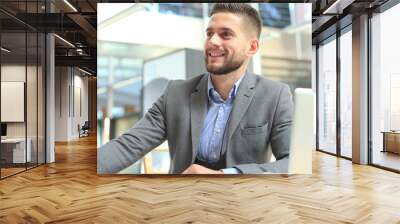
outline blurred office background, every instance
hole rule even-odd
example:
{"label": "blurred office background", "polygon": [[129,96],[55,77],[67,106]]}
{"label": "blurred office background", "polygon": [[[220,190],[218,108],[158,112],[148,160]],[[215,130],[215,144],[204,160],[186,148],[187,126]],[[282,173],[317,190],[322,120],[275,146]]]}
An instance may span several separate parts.
{"label": "blurred office background", "polygon": [[[202,52],[205,39],[205,32],[209,19],[208,15],[214,3],[145,3],[121,3],[117,4],[103,3],[98,5],[98,68],[97,87],[98,105],[97,109],[98,123],[98,147],[118,136],[136,123],[163,91],[168,80],[177,79],[186,79],[206,72]],[[311,38],[311,3],[251,3],[261,14],[263,25],[260,51],[253,59],[249,69],[255,73],[271,79],[287,83],[293,89],[300,87],[311,88],[311,59],[312,55]],[[122,172],[127,173],[168,173],[169,163],[168,144],[165,142],[150,153],[144,158]]]}

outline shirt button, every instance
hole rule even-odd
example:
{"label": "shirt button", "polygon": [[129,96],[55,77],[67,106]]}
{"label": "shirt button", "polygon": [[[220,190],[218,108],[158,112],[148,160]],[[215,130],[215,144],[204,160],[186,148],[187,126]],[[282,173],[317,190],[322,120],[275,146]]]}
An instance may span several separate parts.
{"label": "shirt button", "polygon": [[219,133],[220,133],[220,129],[217,129],[216,132]]}

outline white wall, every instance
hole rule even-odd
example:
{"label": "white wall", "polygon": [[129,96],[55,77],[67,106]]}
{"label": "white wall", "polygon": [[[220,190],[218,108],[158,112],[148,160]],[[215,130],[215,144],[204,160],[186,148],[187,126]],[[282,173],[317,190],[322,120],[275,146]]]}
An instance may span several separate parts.
{"label": "white wall", "polygon": [[[18,64],[13,65],[9,64],[11,65],[2,65],[1,68],[1,81],[16,81],[25,82],[26,69],[25,65],[16,65]],[[8,122],[7,125],[7,136],[10,137],[25,137],[25,122]],[[29,65],[28,67],[28,71],[32,69]],[[1,108],[1,110],[7,110],[7,108]]]}
{"label": "white wall", "polygon": [[[1,81],[4,82],[21,82],[26,83],[25,77],[26,73],[26,67],[21,65],[2,65],[1,68]],[[17,136],[20,137],[25,136],[25,132],[24,130],[18,131],[12,131],[12,129],[17,130],[14,128],[21,125],[18,124],[23,124],[24,122],[24,102],[22,102],[22,108],[19,109],[23,111],[18,111],[18,113],[22,113],[22,121],[20,122],[8,122],[8,129],[10,129],[10,131],[15,133],[16,135],[20,134],[22,136]],[[8,111],[12,108],[5,107],[4,102],[2,102],[2,115],[10,113],[13,113],[10,111]],[[23,95],[18,97],[20,98],[21,96],[23,101],[24,99],[24,91],[23,89],[22,88],[22,92],[18,93]],[[3,99],[11,98],[8,96],[2,95],[1,98]],[[30,66],[27,67],[28,71],[34,69]],[[2,89],[2,94],[5,94],[4,89]],[[19,121],[21,119],[20,115],[19,117]],[[3,122],[4,121],[4,117],[2,117]],[[5,85],[5,83],[2,84]]]}
{"label": "white wall", "polygon": [[[55,141],[68,141],[79,138],[78,128],[78,124],[83,125],[88,119],[88,78],[81,75],[84,74],[75,68],[67,67],[56,67],[55,100]],[[80,105],[81,107],[82,111],[80,114]]]}
{"label": "white wall", "polygon": [[66,116],[68,116],[68,108],[67,110],[68,104],[67,105],[68,98],[68,86],[69,82],[67,72],[68,74],[68,67],[56,67],[55,70],[55,141],[63,141],[67,140],[67,121]]}
{"label": "white wall", "polygon": [[[45,93],[43,80],[44,76],[41,66],[36,67],[31,65],[25,66],[25,64],[3,64],[1,67],[1,82],[24,82],[26,86],[26,99],[23,99],[25,96],[22,96],[23,104],[17,109],[9,106],[7,107],[3,106],[1,109],[3,113],[13,113],[13,110],[18,110],[23,115],[26,111],[26,121],[24,117],[22,121],[14,122],[7,122],[7,137],[12,138],[19,138],[27,136],[31,143],[30,147],[32,152],[32,161],[36,162],[37,154],[39,152],[39,164],[44,162],[45,145],[44,138],[45,131],[44,128],[45,123],[44,112],[44,103]],[[10,98],[10,96],[4,95],[4,89],[2,89],[2,97]],[[23,89],[18,92],[23,95],[24,91]]]}
{"label": "white wall", "polygon": [[77,70],[75,70],[74,73],[74,91],[75,96],[71,96],[75,99],[74,102],[74,108],[72,108],[73,113],[72,114],[71,126],[72,128],[70,134],[73,138],[77,138],[79,137],[78,128],[77,129],[78,124],[83,125],[85,121],[88,121],[88,78],[80,75],[81,73],[80,74],[79,72],[77,76]]}

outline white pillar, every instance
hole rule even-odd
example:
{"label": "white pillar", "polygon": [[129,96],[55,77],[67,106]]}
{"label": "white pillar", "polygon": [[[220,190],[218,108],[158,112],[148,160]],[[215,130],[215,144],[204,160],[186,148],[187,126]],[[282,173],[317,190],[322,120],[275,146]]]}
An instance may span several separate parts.
{"label": "white pillar", "polygon": [[[312,49],[311,70],[312,71],[311,82],[312,90],[314,94],[314,96],[316,96],[317,92],[317,88],[316,77],[317,73],[316,68],[317,49],[315,45],[312,45]],[[315,150],[317,148],[316,143],[316,137],[317,139],[316,132],[316,125],[319,125],[315,122],[314,123],[313,141],[313,146]],[[314,107],[314,112],[315,110],[314,117],[314,121],[317,121],[316,120],[317,112],[316,103],[316,99],[315,97]]]}
{"label": "white pillar", "polygon": [[[55,42],[53,33],[46,34],[46,97],[46,149],[46,163],[50,163],[55,162],[55,146],[54,142],[55,130]],[[46,1],[46,11],[49,13],[54,11],[54,5],[50,1]]]}
{"label": "white pillar", "polygon": [[51,163],[55,161],[55,147],[54,143],[55,129],[55,55],[54,50],[55,46],[54,41],[54,34],[47,34],[46,39],[46,60],[47,64],[46,67],[46,103],[46,116],[47,114],[46,121],[46,163]]}
{"label": "white pillar", "polygon": [[352,84],[352,93],[353,97],[352,104],[352,159],[354,163],[361,164],[368,164],[368,38],[367,40],[368,32],[368,15],[361,15],[361,16],[353,20],[352,29],[352,71],[353,75]]}

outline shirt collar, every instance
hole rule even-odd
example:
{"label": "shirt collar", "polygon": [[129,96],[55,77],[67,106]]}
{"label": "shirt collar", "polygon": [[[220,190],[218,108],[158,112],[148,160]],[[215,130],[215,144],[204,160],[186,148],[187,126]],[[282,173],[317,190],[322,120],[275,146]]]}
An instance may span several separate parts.
{"label": "shirt collar", "polygon": [[[217,103],[222,103],[224,102],[217,91],[215,89],[212,83],[211,78],[211,74],[208,74],[208,92],[207,90],[209,100],[212,102]],[[236,95],[238,89],[241,82],[246,74],[245,72],[245,74],[241,76],[239,80],[236,81],[234,85],[230,91],[230,97],[225,101],[229,101],[233,100]]]}

